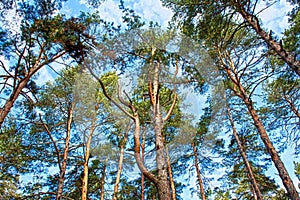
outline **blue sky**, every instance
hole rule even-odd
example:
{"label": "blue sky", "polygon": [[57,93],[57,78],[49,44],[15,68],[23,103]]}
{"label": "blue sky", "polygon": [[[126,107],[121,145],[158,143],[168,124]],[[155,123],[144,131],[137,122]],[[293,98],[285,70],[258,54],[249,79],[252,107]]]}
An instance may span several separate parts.
{"label": "blue sky", "polygon": [[[142,17],[142,20],[149,21],[153,21],[157,22],[164,27],[166,27],[170,18],[171,20],[172,12],[168,9],[163,7],[159,0],[125,0],[125,6],[133,9],[138,15]],[[288,25],[288,17],[285,16],[292,7],[284,0],[280,0],[272,6],[262,11],[259,15],[262,21],[264,28],[272,31],[279,36],[281,36],[281,34]],[[114,22],[117,24],[121,24],[122,20],[122,14],[118,8],[119,1],[107,0],[99,7],[100,16],[105,20]],[[74,0],[66,2],[64,6],[65,10],[65,14],[69,14],[78,13],[80,10],[87,11],[86,0],[77,1]],[[292,151],[286,151],[282,156],[288,169],[294,180],[297,180],[295,185],[299,182],[293,174],[294,167],[292,162],[294,160]],[[276,182],[281,185],[281,180],[279,179],[276,171],[273,166],[269,171],[269,175],[276,178]],[[265,1],[261,1],[257,8],[257,12],[261,10],[266,6]],[[189,191],[184,192],[185,199],[191,198]],[[196,106],[195,109],[200,111],[200,108]],[[193,199],[197,199],[197,197],[193,195]]]}
{"label": "blue sky", "polygon": [[[164,27],[166,27],[170,18],[171,20],[172,12],[168,9],[163,7],[159,0],[125,0],[125,6],[129,7],[136,11],[136,13],[142,17],[142,20],[149,21],[153,21],[157,22]],[[286,26],[287,28],[288,19],[286,16],[287,12],[292,8],[284,0],[280,0],[275,4],[271,7],[263,11],[260,15],[263,23],[263,27],[269,30],[273,30],[276,34],[280,35]],[[122,20],[122,12],[118,9],[119,1],[113,0],[106,0],[99,8],[100,16],[105,20],[114,22],[117,24],[121,24]],[[86,5],[86,0],[71,0],[64,3],[63,13],[67,15],[72,15],[81,11],[88,11],[88,7]],[[293,156],[291,151],[286,151],[282,156],[285,161],[286,166],[295,180],[295,176],[293,174]],[[43,81],[53,79],[54,75],[50,69],[44,68],[40,73],[40,79]],[[191,198],[189,191],[184,191],[185,199]],[[276,173],[273,168],[269,173],[274,177]],[[263,7],[263,5],[259,5],[257,10]],[[277,183],[281,183],[281,180],[277,178]],[[198,199],[194,195],[193,199]],[[198,106],[196,109],[199,110]]]}

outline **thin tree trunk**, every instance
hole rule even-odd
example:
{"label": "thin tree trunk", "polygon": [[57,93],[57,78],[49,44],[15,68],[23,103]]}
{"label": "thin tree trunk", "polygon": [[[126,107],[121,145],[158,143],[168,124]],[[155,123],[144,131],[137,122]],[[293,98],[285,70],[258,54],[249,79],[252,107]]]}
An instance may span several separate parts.
{"label": "thin tree trunk", "polygon": [[198,181],[200,188],[200,193],[202,200],[205,200],[206,199],[205,194],[205,192],[203,182],[201,175],[201,172],[199,166],[198,160],[198,156],[197,149],[194,142],[192,144],[194,156],[194,163],[196,170]]}
{"label": "thin tree trunk", "polygon": [[300,118],[300,114],[294,103],[285,95],[284,94],[284,98],[287,103],[288,103],[290,108],[298,118]]}
{"label": "thin tree trunk", "polygon": [[73,111],[75,104],[76,103],[72,102],[68,111],[67,128],[65,142],[65,146],[63,156],[63,161],[61,166],[60,171],[58,182],[58,186],[56,200],[58,200],[62,199],[62,195],[63,191],[65,177],[66,171],[67,162],[69,149],[70,136],[71,132],[71,127],[73,115]]}
{"label": "thin tree trunk", "polygon": [[117,199],[116,196],[116,195],[118,192],[122,170],[123,165],[124,153],[125,147],[127,142],[128,134],[130,130],[131,125],[130,122],[127,126],[125,133],[123,137],[123,141],[121,141],[120,148],[120,155],[119,160],[117,173],[116,178],[116,180],[114,188],[113,198],[111,199],[115,200]]}
{"label": "thin tree trunk", "polygon": [[91,125],[88,137],[88,140],[86,144],[84,159],[84,163],[83,165],[84,167],[82,181],[82,196],[81,194],[82,200],[86,200],[87,199],[88,189],[88,182],[89,168],[88,164],[89,162],[90,152],[90,148],[93,134],[95,129],[96,119],[97,118],[94,118]]}
{"label": "thin tree trunk", "polygon": [[251,183],[255,200],[263,200],[261,193],[255,178],[250,164],[245,151],[237,133],[235,126],[230,110],[229,106],[226,104],[227,109],[227,113],[233,130],[233,134],[236,141],[237,142],[239,151],[241,155],[246,168],[247,173]]}
{"label": "thin tree trunk", "polygon": [[104,186],[105,184],[106,169],[106,164],[105,164],[102,170],[102,171],[101,175],[102,173],[101,181],[101,189],[100,200],[104,200],[105,190]]}
{"label": "thin tree trunk", "polygon": [[166,153],[167,163],[169,176],[171,188],[172,196],[172,200],[176,200],[176,190],[174,181],[172,171],[171,163],[169,154],[168,149],[168,148],[169,147],[165,146]]}
{"label": "thin tree trunk", "polygon": [[[142,161],[144,164],[145,156],[145,151],[146,137],[146,133],[144,129],[142,137],[142,147],[141,145],[142,151]],[[145,177],[143,173],[142,172],[141,179],[141,200],[144,200],[145,196],[144,198],[145,192],[145,179],[144,181]]]}
{"label": "thin tree trunk", "polygon": [[[293,200],[298,200],[300,199],[297,191],[295,186],[294,186],[293,182],[288,173],[279,155],[269,137],[262,122],[257,113],[250,98],[247,95],[247,93],[244,88],[240,82],[240,79],[237,79],[238,75],[235,68],[234,64],[231,58],[229,56],[230,63],[230,67],[225,67],[225,70],[228,76],[231,80],[235,87],[231,88],[237,97],[238,96],[244,102],[251,116],[255,126],[257,129],[264,144],[266,149],[270,155],[273,162],[286,189],[290,198]],[[234,73],[233,77],[230,69],[232,69],[232,73]]]}

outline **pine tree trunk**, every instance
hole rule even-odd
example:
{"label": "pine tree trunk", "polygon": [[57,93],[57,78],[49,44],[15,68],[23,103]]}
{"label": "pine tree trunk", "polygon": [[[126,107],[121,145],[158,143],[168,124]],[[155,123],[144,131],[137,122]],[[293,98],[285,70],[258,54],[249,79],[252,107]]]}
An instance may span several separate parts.
{"label": "pine tree trunk", "polygon": [[237,133],[232,116],[228,105],[226,105],[227,109],[227,113],[233,130],[233,134],[236,141],[237,142],[239,151],[241,155],[246,168],[247,173],[251,183],[253,191],[254,199],[263,200],[261,193],[255,178],[250,164],[245,151]]}
{"label": "pine tree trunk", "polygon": [[274,50],[277,54],[277,55],[281,57],[288,66],[290,66],[293,71],[300,76],[300,61],[296,60],[296,57],[284,49],[281,43],[274,40],[271,35],[264,31],[260,25],[258,18],[252,14],[246,11],[243,4],[242,5],[238,0],[234,6],[238,9],[238,11],[242,16],[244,19],[256,32],[268,45],[270,49]]}
{"label": "pine tree trunk", "polygon": [[250,113],[256,127],[265,146],[270,155],[273,162],[278,171],[278,172],[289,195],[292,200],[298,200],[300,199],[297,191],[294,185],[292,180],[289,175],[279,155],[269,137],[266,131],[262,122],[258,116],[253,106],[252,101],[249,100],[251,99],[246,98],[244,99],[243,99]]}
{"label": "pine tree trunk", "polygon": [[176,200],[176,190],[174,181],[172,171],[171,163],[169,154],[168,149],[168,148],[169,147],[165,146],[166,153],[167,163],[169,176],[171,188],[172,196],[172,200]]}
{"label": "pine tree trunk", "polygon": [[124,153],[125,148],[127,141],[128,134],[130,130],[130,124],[128,124],[123,139],[123,141],[121,141],[120,148],[120,155],[119,160],[117,173],[116,178],[114,189],[113,200],[117,200],[116,195],[118,192],[122,170],[123,165]]}
{"label": "pine tree trunk", "polygon": [[57,191],[56,200],[58,200],[62,199],[62,195],[63,191],[65,177],[66,171],[67,161],[69,148],[71,129],[71,127],[73,115],[73,111],[75,104],[76,103],[72,102],[69,109],[68,113],[67,126],[66,136],[65,141],[65,145],[63,157],[63,161],[61,166],[60,171],[58,182],[58,187]]}
{"label": "pine tree trunk", "polygon": [[13,91],[9,98],[5,103],[4,105],[0,110],[0,128],[1,128],[4,121],[6,117],[10,111],[18,97],[22,91],[25,86],[26,86],[29,81],[30,76],[29,78],[29,76],[19,82],[17,85],[15,89],[13,89]]}
{"label": "pine tree trunk", "polygon": [[204,200],[206,199],[204,187],[201,175],[201,172],[199,166],[198,160],[198,156],[197,149],[194,142],[192,144],[194,156],[194,162],[196,170],[198,181],[200,187],[200,191],[201,199]]}
{"label": "pine tree trunk", "polygon": [[162,117],[160,109],[159,94],[159,63],[155,63],[157,64],[154,64],[154,69],[152,94],[149,94],[153,97],[151,98],[152,104],[152,108],[154,116],[154,127],[156,150],[156,162],[158,177],[158,182],[156,185],[158,191],[159,199],[162,200],[171,200],[171,197],[169,184],[167,171],[166,167],[167,167],[165,151],[164,144],[164,137],[162,133],[163,124]]}
{"label": "pine tree trunk", "polygon": [[82,181],[82,196],[81,194],[82,200],[86,200],[87,199],[88,189],[88,184],[89,166],[88,166],[90,154],[90,149],[93,133],[95,129],[96,118],[94,118],[92,122],[88,137],[88,140],[86,144],[84,159],[84,167]]}
{"label": "pine tree trunk", "polygon": [[[235,85],[235,87],[231,88],[236,95],[237,96],[244,102],[251,116],[255,126],[257,129],[264,144],[266,149],[270,155],[273,162],[285,187],[286,191],[287,190],[289,197],[293,200],[300,200],[298,193],[295,186],[294,185],[279,155],[269,137],[262,122],[253,106],[253,104],[249,97],[248,98],[247,93],[242,85],[239,80],[241,79],[238,79],[234,78],[239,76],[236,74],[236,70],[234,64],[235,63],[230,62],[230,67],[234,69],[225,68],[225,70],[228,76],[232,81]],[[231,69],[234,74],[234,75],[235,76],[232,76],[231,71]]]}
{"label": "pine tree trunk", "polygon": [[[142,161],[144,164],[145,155],[145,151],[146,137],[146,133],[147,132],[143,131],[142,140],[142,147],[141,145],[142,151]],[[145,179],[144,181],[145,177],[143,173],[142,172],[141,179],[141,200],[144,200],[145,199],[144,195],[145,197]]]}
{"label": "pine tree trunk", "polygon": [[[25,73],[25,77],[24,78],[19,81],[21,82],[16,83],[17,79],[20,78],[19,75],[15,74],[13,85],[13,90],[9,98],[5,103],[3,107],[0,110],[0,128],[1,128],[6,117],[11,110],[14,105],[15,102],[19,96],[22,92],[22,90],[26,87],[32,76],[36,73],[44,66],[47,64],[52,62],[65,54],[67,52],[61,52],[54,56],[50,59],[41,63],[42,56],[44,52],[44,49],[42,48],[39,53],[39,56],[36,61],[34,65],[26,72],[23,73]],[[23,55],[24,57],[25,51],[25,47],[24,50],[21,54],[19,60],[19,62],[21,62]],[[17,63],[18,66],[21,63]]]}
{"label": "pine tree trunk", "polygon": [[106,165],[104,165],[102,171],[101,175],[102,173],[101,181],[101,189],[100,200],[104,200],[105,192],[105,188],[104,187],[105,183],[106,171]]}

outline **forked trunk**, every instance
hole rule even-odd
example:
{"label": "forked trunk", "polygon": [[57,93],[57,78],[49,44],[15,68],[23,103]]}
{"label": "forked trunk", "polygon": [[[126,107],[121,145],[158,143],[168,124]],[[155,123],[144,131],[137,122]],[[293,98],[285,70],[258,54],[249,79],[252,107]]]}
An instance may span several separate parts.
{"label": "forked trunk", "polygon": [[[25,77],[23,78],[17,83],[17,79],[21,78],[19,76],[16,72],[13,83],[13,90],[9,98],[4,104],[4,105],[0,110],[0,128],[1,128],[6,117],[11,110],[14,105],[15,102],[19,96],[22,92],[22,90],[26,87],[32,76],[34,76],[41,68],[47,64],[52,62],[65,54],[66,52],[64,51],[55,55],[50,59],[43,62],[41,62],[42,57],[44,53],[44,48],[41,48],[39,55],[35,63],[26,73],[27,73]],[[25,53],[25,46],[24,49],[21,53],[19,61],[16,65],[21,65],[20,62]]]}

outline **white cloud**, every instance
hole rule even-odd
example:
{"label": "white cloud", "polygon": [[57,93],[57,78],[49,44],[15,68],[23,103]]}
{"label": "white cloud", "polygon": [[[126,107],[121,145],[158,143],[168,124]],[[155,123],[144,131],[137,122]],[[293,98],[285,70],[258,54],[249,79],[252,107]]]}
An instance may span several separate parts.
{"label": "white cloud", "polygon": [[[264,29],[271,30],[275,32],[278,35],[282,34],[283,30],[288,27],[288,17],[286,16],[288,13],[292,8],[292,6],[285,0],[280,0],[282,1],[276,3],[270,7],[260,13],[259,16],[262,20]],[[258,11],[266,7],[266,3],[264,2],[259,5],[258,9]]]}

